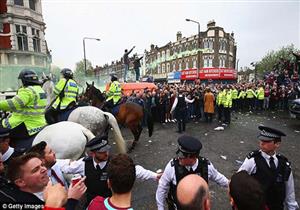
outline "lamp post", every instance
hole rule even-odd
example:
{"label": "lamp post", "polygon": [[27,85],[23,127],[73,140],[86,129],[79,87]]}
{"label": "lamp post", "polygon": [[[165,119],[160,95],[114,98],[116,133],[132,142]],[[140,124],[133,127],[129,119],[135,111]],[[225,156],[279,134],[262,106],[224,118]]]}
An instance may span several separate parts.
{"label": "lamp post", "polygon": [[83,44],[84,58],[84,69],[85,75],[87,75],[86,62],[86,56],[85,43],[86,38],[87,39],[99,41],[101,40],[99,38],[95,38],[85,37],[83,39]]}
{"label": "lamp post", "polygon": [[199,76],[200,66],[200,23],[197,21],[190,19],[186,19],[187,22],[192,22],[197,24],[198,26],[198,48],[197,55],[198,59],[198,63],[197,67],[198,65],[197,72],[197,80]]}

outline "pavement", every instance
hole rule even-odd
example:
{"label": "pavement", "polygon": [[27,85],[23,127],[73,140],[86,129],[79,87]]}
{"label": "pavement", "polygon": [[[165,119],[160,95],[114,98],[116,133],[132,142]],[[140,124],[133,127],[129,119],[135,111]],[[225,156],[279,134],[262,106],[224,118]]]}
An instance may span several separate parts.
{"label": "pavement", "polygon": [[[200,155],[209,159],[218,171],[222,173],[228,178],[237,170],[249,152],[258,149],[258,143],[257,136],[259,133],[257,127],[261,124],[280,129],[288,135],[282,141],[279,152],[287,157],[292,164],[292,168],[294,177],[295,184],[296,200],[300,203],[300,154],[298,149],[300,145],[300,120],[291,119],[287,113],[280,111],[275,112],[247,113],[236,113],[232,114],[232,123],[222,131],[216,131],[213,129],[221,125],[215,120],[211,123],[202,122],[196,123],[192,121],[188,123],[185,134],[191,135],[200,139],[203,145]],[[181,134],[176,133],[176,123],[167,123],[163,125],[156,122],[153,135],[150,139],[147,134],[147,128],[144,129],[139,142],[134,150],[130,155],[134,160],[136,164],[140,164],[145,168],[154,171],[158,169],[164,169],[169,160],[173,158],[177,149],[177,139]],[[134,186],[133,195],[133,208],[140,210],[152,210],[157,209],[155,199],[155,194],[157,186],[157,182],[153,181],[143,181],[137,180]],[[213,183],[209,182],[213,210],[223,210],[230,209],[228,194],[227,190]],[[128,129],[122,128],[122,133],[126,141],[134,139]]]}

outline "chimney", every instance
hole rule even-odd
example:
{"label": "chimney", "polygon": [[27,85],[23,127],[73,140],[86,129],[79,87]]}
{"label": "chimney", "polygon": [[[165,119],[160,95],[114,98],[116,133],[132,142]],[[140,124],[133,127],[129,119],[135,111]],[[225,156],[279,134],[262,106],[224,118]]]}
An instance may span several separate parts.
{"label": "chimney", "polygon": [[231,36],[234,37],[234,32],[233,33],[232,31]]}
{"label": "chimney", "polygon": [[182,34],[179,30],[176,35],[177,39],[177,41],[181,40],[182,38]]}
{"label": "chimney", "polygon": [[151,44],[150,48],[151,46],[151,50],[154,50],[154,44]]}
{"label": "chimney", "polygon": [[216,22],[213,20],[209,21],[207,24],[207,28],[214,27],[216,26]]}

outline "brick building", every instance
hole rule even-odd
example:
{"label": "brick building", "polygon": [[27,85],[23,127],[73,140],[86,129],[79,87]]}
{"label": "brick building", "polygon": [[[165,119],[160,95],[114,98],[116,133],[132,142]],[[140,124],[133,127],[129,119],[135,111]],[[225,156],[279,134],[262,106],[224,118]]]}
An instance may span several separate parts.
{"label": "brick building", "polygon": [[[0,54],[1,80],[6,74],[10,77],[17,75],[20,70],[25,67],[29,67],[35,69],[39,72],[45,71],[49,71],[51,59],[44,36],[45,26],[42,14],[42,9],[41,0],[0,0]],[[3,84],[2,79],[1,82]]]}
{"label": "brick building", "polygon": [[[237,80],[237,70],[235,69],[236,57],[236,49],[237,49],[233,33],[226,33],[222,27],[216,26],[215,21],[210,21],[207,25],[206,31],[200,32],[200,40],[198,40],[198,34],[188,37],[183,37],[181,32],[177,32],[175,42],[170,42],[163,46],[159,47],[153,44],[150,46],[150,50],[145,50],[145,59],[143,63],[145,68],[141,68],[142,76],[146,75],[153,76],[155,81],[167,81],[169,75],[178,75],[173,72],[181,72],[180,80],[194,80],[197,78],[204,80],[212,79],[216,81],[223,80]],[[108,75],[109,72],[115,72],[121,79],[123,74],[124,69],[121,61],[117,61],[107,65],[103,66],[100,75]],[[170,81],[178,81],[178,79],[170,78]],[[198,71],[198,61],[200,69]],[[201,43],[199,48],[198,41]]]}

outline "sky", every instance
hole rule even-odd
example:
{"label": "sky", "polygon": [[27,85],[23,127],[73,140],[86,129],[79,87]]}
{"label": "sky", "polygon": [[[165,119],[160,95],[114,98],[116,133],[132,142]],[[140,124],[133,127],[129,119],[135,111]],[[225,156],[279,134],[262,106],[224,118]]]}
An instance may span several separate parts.
{"label": "sky", "polygon": [[217,26],[223,27],[226,32],[234,32],[237,49],[237,59],[239,59],[239,66],[250,66],[250,63],[258,61],[270,51],[279,49],[283,46],[292,44],[300,50],[300,0],[270,1],[238,1],[228,0],[218,1],[212,0],[208,1],[174,0],[110,0],[106,1],[98,0],[42,0],[43,16],[46,24],[45,37],[53,58],[53,64],[62,68],[66,67],[74,69],[77,62],[83,59],[83,37],[98,38],[102,41],[86,40],[86,58],[91,61],[93,66],[97,65],[101,66],[112,61],[118,60],[122,57],[124,50],[136,46],[133,53],[142,54],[145,49],[149,50],[151,44],[162,46],[171,41],[176,41],[176,34],[179,30],[185,38],[197,33],[197,24],[185,21],[186,17],[200,22],[202,32],[206,30],[208,21],[215,20]]}

